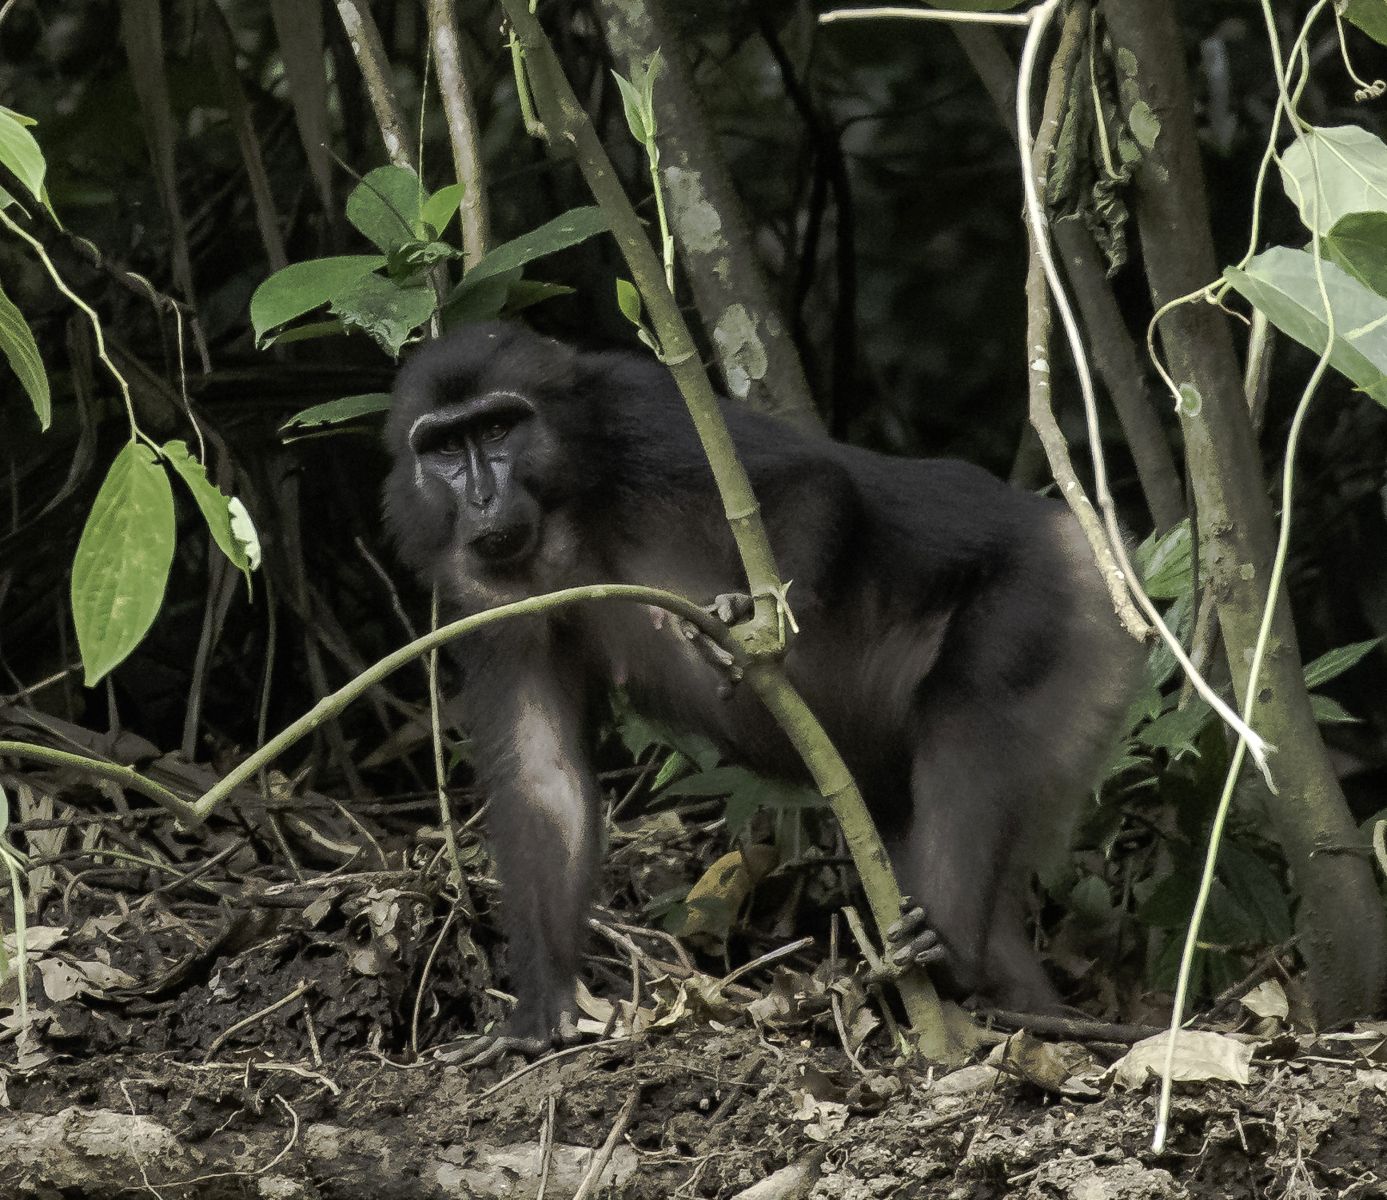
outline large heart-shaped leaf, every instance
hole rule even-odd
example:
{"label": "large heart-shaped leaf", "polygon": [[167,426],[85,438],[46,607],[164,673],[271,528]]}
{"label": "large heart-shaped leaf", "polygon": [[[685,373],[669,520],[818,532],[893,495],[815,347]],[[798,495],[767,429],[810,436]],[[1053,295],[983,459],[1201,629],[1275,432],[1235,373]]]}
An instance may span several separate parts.
{"label": "large heart-shaped leaf", "polygon": [[1307,128],[1280,158],[1280,169],[1287,195],[1299,208],[1302,221],[1313,234],[1324,235],[1345,214],[1387,210],[1387,146],[1371,132],[1355,126]]}
{"label": "large heart-shaped leaf", "polygon": [[1383,45],[1387,45],[1387,4],[1382,0],[1347,0],[1343,10],[1344,17]]}
{"label": "large heart-shaped leaf", "polygon": [[92,686],[129,655],[145,635],[160,609],[174,550],[175,526],[172,491],[164,465],[149,446],[134,441],[127,443],[115,459],[97,495],[78,544],[72,568],[71,601],[86,684]]}
{"label": "large heart-shaped leaf", "polygon": [[[1223,278],[1269,318],[1276,327],[1318,354],[1326,347],[1328,326],[1316,276],[1314,256],[1305,251],[1276,246],[1253,258],[1245,269],[1227,268]],[[1335,322],[1335,334],[1330,360],[1333,366],[1379,403],[1387,407],[1387,301],[1331,262],[1320,263]]]}

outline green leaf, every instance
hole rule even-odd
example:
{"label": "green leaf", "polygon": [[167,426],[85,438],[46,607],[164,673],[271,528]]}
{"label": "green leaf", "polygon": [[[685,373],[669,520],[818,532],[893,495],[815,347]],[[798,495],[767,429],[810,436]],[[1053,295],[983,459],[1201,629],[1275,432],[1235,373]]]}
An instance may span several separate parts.
{"label": "green leaf", "polygon": [[643,108],[652,137],[657,131],[655,120],[653,93],[656,79],[664,66],[659,47],[650,56],[645,66],[641,83],[641,91]]}
{"label": "green leaf", "polygon": [[1387,45],[1387,5],[1381,0],[1348,0],[1342,14],[1348,20],[1381,44]]}
{"label": "green leaf", "polygon": [[469,275],[451,292],[443,310],[444,328],[450,329],[459,324],[491,319],[499,315],[506,305],[511,287],[520,280],[520,268],[505,274],[473,281]]}
{"label": "green leaf", "polygon": [[1337,724],[1360,723],[1360,719],[1355,717],[1337,701],[1328,696],[1318,693],[1312,693],[1309,697],[1313,716],[1317,723]]}
{"label": "green leaf", "polygon": [[385,266],[385,257],[378,255],[354,255],[316,259],[290,265],[272,274],[257,287],[251,299],[250,313],[258,345],[263,346],[265,332],[333,300],[363,277]]}
{"label": "green leaf", "polygon": [[31,119],[0,105],[0,164],[13,173],[37,201],[47,206],[44,184],[46,169],[46,159],[37,141],[25,126],[35,124]]}
{"label": "green leaf", "polygon": [[[1279,329],[1318,354],[1326,344],[1327,326],[1316,279],[1314,257],[1306,251],[1275,246],[1252,259],[1245,270],[1226,268],[1223,278],[1269,318]],[[1325,286],[1335,318],[1335,337],[1330,363],[1381,405],[1387,403],[1387,302],[1332,262],[1322,262]]]}
{"label": "green leaf", "polygon": [[512,315],[541,302],[553,298],[573,294],[577,290],[569,286],[545,282],[519,279],[508,288],[503,311],[508,315]]}
{"label": "green leaf", "polygon": [[638,289],[632,281],[618,277],[616,281],[616,295],[619,308],[622,313],[631,323],[639,328],[642,322],[642,300]]}
{"label": "green leaf", "polygon": [[1316,688],[1344,673],[1364,658],[1383,642],[1383,638],[1379,637],[1338,647],[1315,659],[1304,668],[1304,677],[1307,688]]}
{"label": "green leaf", "polygon": [[282,345],[315,339],[327,336],[345,335],[346,330],[342,321],[336,317],[326,320],[302,324],[268,334],[258,340],[257,345],[261,350],[274,345]]}
{"label": "green leaf", "polygon": [[1143,585],[1148,595],[1155,599],[1176,599],[1186,594],[1192,585],[1190,524],[1187,517],[1173,527],[1155,543],[1143,564]]}
{"label": "green leaf", "polygon": [[147,445],[129,441],[117,455],[93,503],[74,558],[71,583],[72,608],[87,687],[93,686],[131,653],[146,634],[161,606],[174,549],[175,525],[171,486],[162,462]]}
{"label": "green leaf", "polygon": [[608,221],[598,206],[589,206],[572,209],[535,230],[495,248],[465,275],[464,283],[472,283],[511,271],[537,258],[568,248],[608,229]]}
{"label": "green leaf", "polygon": [[632,136],[638,143],[645,144],[650,138],[650,133],[644,116],[641,92],[637,86],[614,70],[613,74],[619,89],[625,115]]}
{"label": "green leaf", "polygon": [[1323,240],[1324,250],[1328,257],[1361,282],[1380,295],[1387,296],[1387,212],[1350,213],[1337,221]]}
{"label": "green leaf", "polygon": [[465,184],[455,182],[440,189],[427,199],[421,210],[421,219],[431,232],[427,235],[433,239],[441,235],[458,211],[465,192]]}
{"label": "green leaf", "polygon": [[377,392],[350,396],[312,406],[293,415],[280,426],[280,432],[313,427],[340,424],[365,416],[387,411],[391,400],[390,394]]}
{"label": "green leaf", "polygon": [[0,287],[0,347],[30,400],[43,430],[47,430],[51,423],[51,398],[48,378],[31,329],[20,311]]}
{"label": "green leaf", "polygon": [[422,212],[425,197],[423,187],[417,175],[409,168],[391,164],[375,168],[366,175],[347,198],[345,216],[356,228],[384,253],[388,254],[406,242],[426,240]]}
{"label": "green leaf", "polygon": [[254,544],[258,558],[259,541],[251,527],[251,538],[247,544],[233,532],[231,508],[232,497],[226,496],[209,478],[202,463],[192,456],[186,444],[180,440],[166,442],[161,448],[162,453],[189,488],[213,539],[232,564],[245,575],[249,583],[253,565],[248,552],[248,544]]}
{"label": "green leaf", "polygon": [[1203,698],[1195,698],[1188,702],[1184,708],[1173,709],[1163,714],[1139,731],[1136,736],[1140,743],[1154,749],[1164,750],[1173,757],[1195,752],[1198,735],[1211,717],[1211,708]]}
{"label": "green leaf", "polygon": [[379,275],[367,274],[333,298],[332,311],[341,317],[348,328],[357,328],[369,335],[392,357],[397,357],[401,346],[414,330],[428,321],[435,309],[436,299],[433,291],[429,286],[402,287]]}
{"label": "green leaf", "polygon": [[1279,875],[1264,858],[1235,842],[1229,841],[1222,846],[1217,874],[1228,887],[1231,895],[1255,924],[1254,939],[1268,943],[1279,943],[1291,937],[1294,931],[1288,897]]}
{"label": "green leaf", "polygon": [[[1281,156],[1280,169],[1287,196],[1298,206],[1302,221],[1314,236],[1321,236],[1348,213],[1387,210],[1387,146],[1373,134],[1357,126],[1309,127]],[[1318,172],[1318,206],[1316,210],[1316,168]]]}

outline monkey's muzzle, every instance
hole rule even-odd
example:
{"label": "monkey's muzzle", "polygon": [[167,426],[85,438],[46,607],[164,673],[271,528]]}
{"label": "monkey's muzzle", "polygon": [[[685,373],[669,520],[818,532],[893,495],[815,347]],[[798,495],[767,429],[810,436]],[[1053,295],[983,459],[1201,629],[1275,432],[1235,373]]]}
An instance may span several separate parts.
{"label": "monkey's muzzle", "polygon": [[504,563],[520,558],[530,550],[533,542],[533,528],[525,524],[518,524],[496,529],[492,529],[473,539],[469,545],[480,559],[492,564]]}

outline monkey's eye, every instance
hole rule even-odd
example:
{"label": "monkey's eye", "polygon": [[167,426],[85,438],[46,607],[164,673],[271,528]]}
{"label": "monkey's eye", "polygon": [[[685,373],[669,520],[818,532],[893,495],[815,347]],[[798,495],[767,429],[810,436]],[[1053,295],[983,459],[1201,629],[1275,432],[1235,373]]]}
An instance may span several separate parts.
{"label": "monkey's eye", "polygon": [[456,455],[465,454],[467,447],[467,437],[461,432],[447,432],[429,448],[435,452],[447,455]]}
{"label": "monkey's eye", "polygon": [[504,439],[513,427],[511,423],[499,420],[493,420],[479,427],[476,434],[477,441],[482,444],[494,445]]}

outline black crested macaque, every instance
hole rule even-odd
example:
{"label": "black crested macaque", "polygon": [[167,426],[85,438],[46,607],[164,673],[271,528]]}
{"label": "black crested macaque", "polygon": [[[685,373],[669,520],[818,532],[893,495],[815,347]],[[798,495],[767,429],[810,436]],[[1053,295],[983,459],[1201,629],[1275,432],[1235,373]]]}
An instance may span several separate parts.
{"label": "black crested macaque", "polygon": [[[899,459],[828,441],[727,402],[723,411],[753,484],[801,632],[787,654],[787,671],[842,753],[883,831],[902,887],[924,914],[905,923],[911,953],[956,993],[976,993],[1005,1008],[1042,1011],[1059,1003],[1025,928],[1025,899],[1033,871],[1066,850],[1077,809],[1111,745],[1139,655],[1120,627],[1082,534],[1065,504],[1013,489],[962,461]],[[708,466],[677,388],[663,365],[639,354],[582,351],[499,321],[474,326],[415,352],[399,375],[386,434],[394,463],[386,488],[386,520],[405,562],[459,614],[587,582],[626,582],[665,587],[703,603],[746,587]],[[608,602],[566,607],[551,616],[506,622],[456,644],[477,765],[487,794],[517,1005],[505,1043],[533,1051],[570,1032],[574,990],[600,839],[600,796],[589,762],[589,742],[605,691],[621,684],[641,712],[710,737],[731,757],[770,776],[805,779],[800,761],[748,688],[719,698],[724,676],[672,621],[657,621],[645,606]]]}

